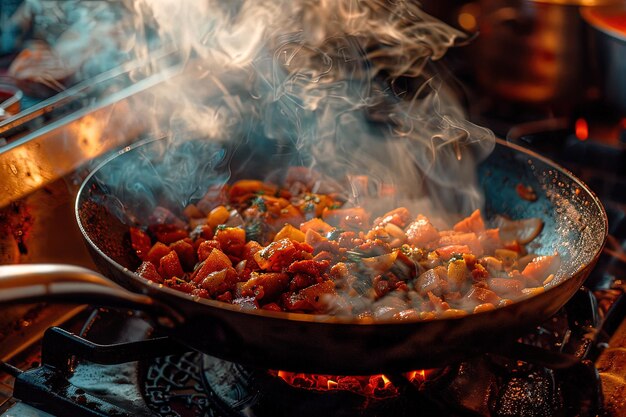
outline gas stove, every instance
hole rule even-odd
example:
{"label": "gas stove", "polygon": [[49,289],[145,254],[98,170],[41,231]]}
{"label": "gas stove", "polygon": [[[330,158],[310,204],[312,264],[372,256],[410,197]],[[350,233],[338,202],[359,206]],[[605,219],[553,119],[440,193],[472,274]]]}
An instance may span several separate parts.
{"label": "gas stove", "polygon": [[[498,114],[499,122],[489,124],[502,136],[556,160],[587,182],[603,201],[609,218],[610,235],[607,247],[586,283],[559,313],[523,337],[495,353],[448,364],[445,368],[434,370],[416,369],[405,373],[358,376],[299,374],[247,367],[194,352],[154,332],[148,321],[138,313],[94,308],[61,308],[38,305],[22,311],[0,330],[0,411],[2,416],[162,416],[173,417],[198,416],[243,417],[284,416],[409,416],[417,410],[426,415],[477,416],[565,416],[624,415],[626,408],[624,403],[626,356],[626,252],[626,194],[621,120],[610,120],[618,135],[596,137],[588,126],[598,118],[583,111],[575,116],[543,118],[534,113],[527,116],[531,123],[513,123]],[[64,96],[26,112],[20,124],[0,126],[0,133],[9,139],[4,153],[0,148],[0,166],[10,170],[11,183],[28,185],[11,187],[11,202],[0,214],[4,218],[18,219],[2,244],[2,263],[66,261],[93,268],[83,247],[65,242],[80,242],[80,235],[73,222],[72,201],[82,166],[79,162],[86,156],[93,160],[140,137],[145,125],[121,130],[128,135],[100,141],[94,132],[94,120],[115,120],[115,114],[133,106],[133,98],[156,89],[163,75],[127,86],[123,84],[103,98],[90,98],[88,94]],[[61,141],[78,144],[59,171],[48,170]],[[39,148],[48,149],[50,157],[35,166],[26,157]],[[46,207],[55,206],[54,222],[46,222]],[[108,75],[125,81],[125,72]],[[103,83],[110,87],[112,81],[103,76]]]}
{"label": "gas stove", "polygon": [[[610,237],[605,251],[585,284],[558,314],[497,354],[480,356],[436,370],[415,370],[405,373],[353,377],[349,376],[301,374],[247,367],[194,352],[154,332],[148,321],[137,313],[93,308],[64,310],[63,320],[53,313],[55,320],[45,332],[44,337],[27,348],[22,346],[4,354],[0,383],[3,416],[163,416],[174,417],[197,416],[365,416],[412,415],[417,408],[426,415],[489,416],[622,415],[625,409],[623,403],[626,336],[626,306],[624,274],[626,270],[626,209],[616,190],[608,185],[596,189],[606,206],[610,227]],[[510,131],[509,139],[543,153],[569,167],[591,184],[621,177],[614,165],[586,163],[574,145],[585,144],[576,134],[576,120],[570,124],[557,120],[562,129],[546,134],[519,125]],[[3,343],[22,336],[28,327],[17,326],[17,331],[5,337]],[[619,159],[620,146],[613,144],[610,150]],[[608,146],[589,138],[591,146]],[[52,183],[45,194],[58,192]],[[32,252],[22,260],[36,260]],[[65,193],[64,198],[71,201],[72,193]],[[28,207],[30,196],[20,204]],[[38,323],[40,331],[48,326]]]}

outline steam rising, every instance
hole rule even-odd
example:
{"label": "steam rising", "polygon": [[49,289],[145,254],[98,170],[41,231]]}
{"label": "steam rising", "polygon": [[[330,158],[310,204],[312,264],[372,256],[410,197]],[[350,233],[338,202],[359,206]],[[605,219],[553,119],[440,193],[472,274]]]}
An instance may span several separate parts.
{"label": "steam rising", "polygon": [[[427,15],[414,2],[341,0],[215,1],[142,0],[134,3],[136,34],[145,33],[145,27],[154,27],[162,44],[174,47],[187,67],[186,76],[165,89],[166,98],[176,106],[171,111],[169,134],[176,139],[201,138],[246,145],[248,159],[237,163],[253,163],[260,158],[272,165],[279,154],[283,165],[285,154],[290,155],[288,164],[310,166],[333,179],[366,174],[373,185],[392,184],[400,191],[387,205],[412,204],[427,193],[429,202],[449,212],[466,212],[480,205],[480,195],[474,185],[474,165],[486,156],[494,146],[493,133],[466,121],[460,107],[435,71],[434,62],[464,37],[462,33]],[[151,48],[137,35],[134,53],[148,56]],[[363,197],[348,191],[354,203],[366,203]],[[176,196],[181,205],[197,196]],[[186,172],[182,181],[202,181]]]}

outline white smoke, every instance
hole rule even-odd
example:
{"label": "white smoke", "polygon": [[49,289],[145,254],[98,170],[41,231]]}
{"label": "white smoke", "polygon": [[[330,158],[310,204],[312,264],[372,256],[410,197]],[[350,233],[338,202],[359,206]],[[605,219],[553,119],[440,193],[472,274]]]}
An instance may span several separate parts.
{"label": "white smoke", "polygon": [[[394,204],[428,194],[430,200],[453,211],[468,211],[481,205],[481,199],[474,178],[475,165],[489,153],[494,145],[493,133],[468,122],[455,97],[447,91],[436,71],[436,62],[447,50],[465,37],[462,33],[425,14],[414,1],[310,0],[214,1],[141,0],[132,3],[136,34],[146,33],[146,27],[152,27],[161,44],[175,48],[186,67],[185,74],[163,89],[164,98],[173,104],[170,121],[171,134],[178,138],[199,138],[251,142],[273,140],[278,148],[291,148],[294,153],[293,163],[309,165],[333,177],[367,174],[375,184],[394,184],[400,193]],[[149,42],[137,35],[133,49],[138,56],[150,54]]]}

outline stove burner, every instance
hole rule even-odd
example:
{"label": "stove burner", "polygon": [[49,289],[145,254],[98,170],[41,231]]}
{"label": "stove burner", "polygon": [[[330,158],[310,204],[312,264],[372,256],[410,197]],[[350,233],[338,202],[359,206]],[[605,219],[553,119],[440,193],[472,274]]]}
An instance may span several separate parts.
{"label": "stove burner", "polygon": [[144,376],[143,385],[146,403],[150,410],[163,417],[214,417],[315,416],[377,416],[394,414],[400,416],[409,416],[415,408],[408,403],[418,405],[423,399],[418,400],[404,389],[405,398],[366,398],[351,392],[342,391],[324,392],[306,390],[293,387],[270,372],[258,370],[193,352],[178,356],[169,356],[151,361],[143,372]]}
{"label": "stove burner", "polygon": [[411,388],[412,384],[407,381],[404,385],[395,376],[389,376],[398,386],[401,395],[381,398],[368,397],[348,390],[337,390],[323,391],[294,387],[278,376],[276,371],[265,371],[247,367],[208,356],[204,356],[203,361],[205,384],[214,408],[219,411],[219,416],[232,417],[263,417],[298,416],[367,417],[395,415],[400,417],[413,415],[417,408],[429,415],[447,414],[443,408]]}
{"label": "stove burner", "polygon": [[[145,398],[149,408],[160,416],[173,417],[199,416],[216,417],[235,417],[326,416],[337,417],[412,416],[417,409],[428,415],[462,416],[467,415],[502,417],[522,415],[533,417],[578,415],[583,416],[597,415],[602,399],[597,371],[590,361],[575,361],[574,365],[565,363],[575,357],[556,352],[548,354],[545,345],[555,343],[557,331],[549,325],[539,332],[545,336],[533,339],[536,346],[517,344],[510,357],[524,357],[537,360],[537,364],[495,355],[490,355],[472,359],[437,375],[430,384],[414,385],[402,375],[388,375],[389,383],[396,384],[398,395],[379,398],[370,397],[347,390],[314,390],[290,385],[280,377],[276,371],[266,371],[240,365],[197,353],[154,359],[145,366],[143,384]],[[586,351],[578,348],[579,344],[560,343],[564,352],[574,349],[583,356]],[[583,304],[592,297],[588,292],[578,296],[577,304]],[[565,319],[549,323],[558,327],[569,320]],[[573,310],[571,314],[573,321],[577,313]]]}

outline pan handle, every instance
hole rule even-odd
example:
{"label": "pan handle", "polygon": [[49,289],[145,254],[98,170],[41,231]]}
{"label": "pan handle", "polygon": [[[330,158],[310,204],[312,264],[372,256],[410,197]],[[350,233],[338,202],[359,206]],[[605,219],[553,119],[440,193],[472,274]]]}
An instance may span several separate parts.
{"label": "pan handle", "polygon": [[72,265],[60,264],[21,264],[17,265],[0,265],[0,305],[39,302],[51,302],[77,304],[92,304],[104,307],[116,307],[127,308],[144,311],[162,326],[171,327],[184,321],[183,316],[168,306],[147,295],[134,293],[114,283],[102,275],[89,269]]}

